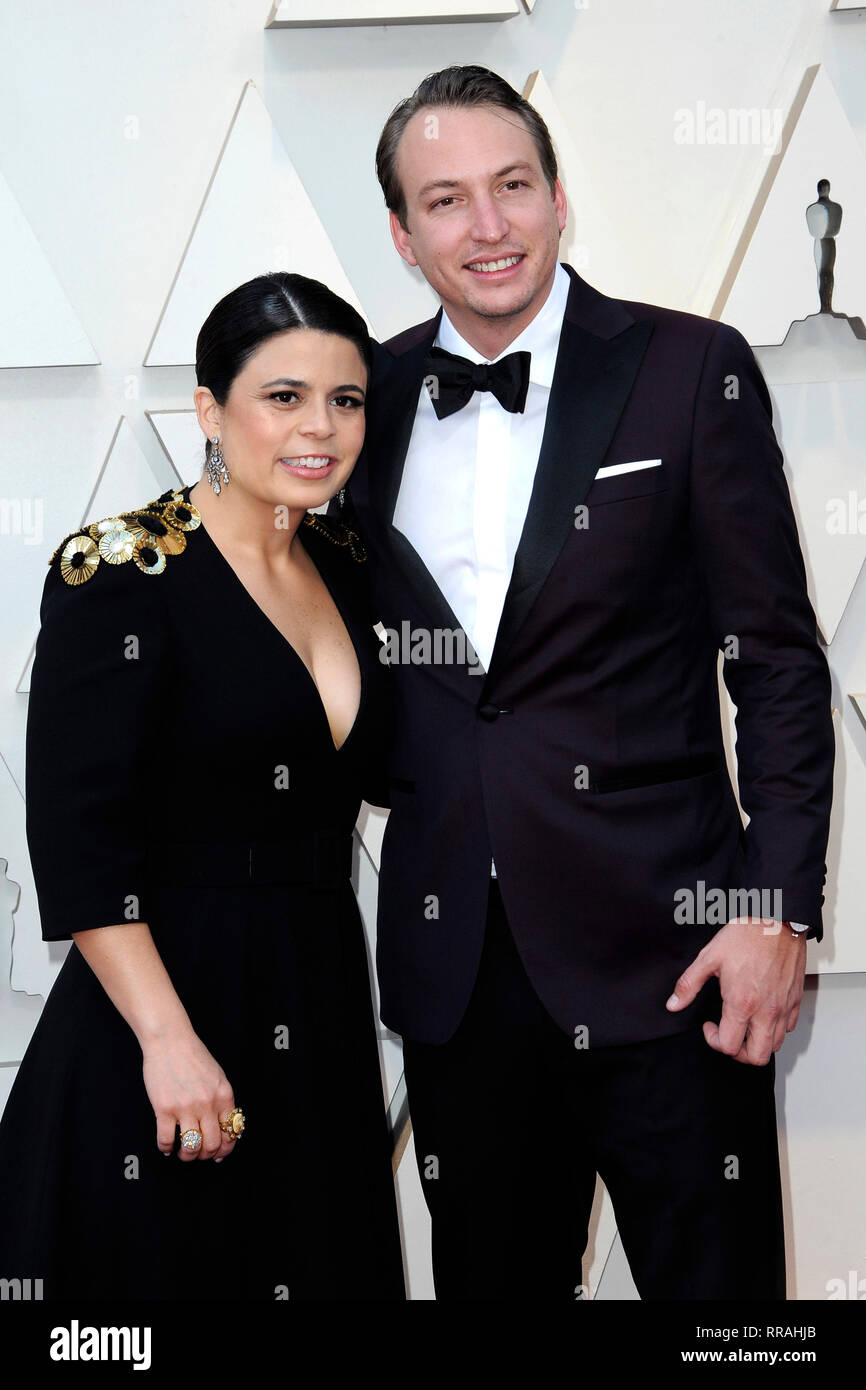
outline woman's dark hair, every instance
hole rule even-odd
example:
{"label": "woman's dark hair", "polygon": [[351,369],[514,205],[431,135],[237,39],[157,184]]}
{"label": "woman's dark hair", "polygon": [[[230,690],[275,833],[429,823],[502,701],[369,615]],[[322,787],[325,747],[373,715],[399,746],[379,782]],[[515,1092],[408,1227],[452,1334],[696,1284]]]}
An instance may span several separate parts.
{"label": "woman's dark hair", "polygon": [[[196,337],[196,384],[209,388],[219,405],[224,405],[234,380],[250,357],[269,338],[293,328],[308,328],[346,338],[356,346],[369,373],[372,365],[372,344],[363,317],[347,302],[321,282],[295,273],[272,271],[259,276],[237,287],[215,304]],[[210,456],[211,444],[209,438],[205,445],[206,458]]]}
{"label": "woman's dark hair", "polygon": [[557,174],[557,161],[548,127],[534,107],[502,78],[488,69],[474,65],[450,66],[427,76],[410,96],[396,106],[385,123],[376,149],[376,170],[387,208],[394,212],[402,226],[408,230],[406,200],[396,170],[398,146],[409,120],[422,108],[435,107],[455,108],[487,105],[502,108],[519,116],[536,144],[542,169],[553,195]]}

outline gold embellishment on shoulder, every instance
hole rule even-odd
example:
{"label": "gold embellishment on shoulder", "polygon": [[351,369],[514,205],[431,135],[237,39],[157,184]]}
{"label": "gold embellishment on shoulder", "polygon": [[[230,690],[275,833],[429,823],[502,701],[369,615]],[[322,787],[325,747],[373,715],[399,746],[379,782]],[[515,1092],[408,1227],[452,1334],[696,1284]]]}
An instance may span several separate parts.
{"label": "gold embellishment on shoulder", "polygon": [[314,513],[307,513],[303,519],[303,523],[311,526],[315,530],[325,535],[335,544],[341,547],[347,547],[353,559],[358,562],[364,562],[367,558],[366,551],[358,533],[344,523],[333,518]]}
{"label": "gold embellishment on shoulder", "polygon": [[49,566],[60,556],[60,571],[65,582],[73,586],[82,584],[92,577],[102,561],[113,566],[133,560],[137,568],[147,574],[162,574],[168,557],[183,553],[187,546],[187,534],[201,526],[201,514],[179,489],[165,494],[142,507],[97,521],[64,539],[50,557]]}
{"label": "gold embellishment on shoulder", "polygon": [[132,557],[140,571],[149,574],[158,574],[164,572],[166,561],[166,552],[163,548],[161,538],[154,533],[146,531],[135,543],[132,553]]}
{"label": "gold embellishment on shoulder", "polygon": [[201,525],[201,517],[196,507],[183,497],[182,493],[175,493],[163,509],[163,520],[170,526],[182,532],[194,531]]}
{"label": "gold embellishment on shoulder", "polygon": [[115,524],[101,533],[97,548],[100,557],[107,562],[113,564],[125,563],[132,555],[135,541],[133,536],[120,520],[115,520]]}
{"label": "gold embellishment on shoulder", "polygon": [[165,534],[160,537],[161,544],[163,549],[167,555],[174,555],[183,553],[187,545],[187,538],[183,531],[178,529],[176,531],[172,526],[167,525]]}
{"label": "gold embellishment on shoulder", "polygon": [[99,555],[95,544],[90,536],[81,534],[73,537],[65,546],[62,551],[60,563],[62,577],[68,585],[78,585],[89,579],[95,571],[99,563]]}

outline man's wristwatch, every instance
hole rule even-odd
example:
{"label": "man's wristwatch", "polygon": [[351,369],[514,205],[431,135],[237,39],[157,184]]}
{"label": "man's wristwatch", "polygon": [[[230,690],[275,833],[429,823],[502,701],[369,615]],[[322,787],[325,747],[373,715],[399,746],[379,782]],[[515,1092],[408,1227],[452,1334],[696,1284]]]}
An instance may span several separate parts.
{"label": "man's wristwatch", "polygon": [[793,936],[797,937],[809,931],[809,927],[808,924],[798,923],[800,922],[787,921],[782,924],[789,927]]}

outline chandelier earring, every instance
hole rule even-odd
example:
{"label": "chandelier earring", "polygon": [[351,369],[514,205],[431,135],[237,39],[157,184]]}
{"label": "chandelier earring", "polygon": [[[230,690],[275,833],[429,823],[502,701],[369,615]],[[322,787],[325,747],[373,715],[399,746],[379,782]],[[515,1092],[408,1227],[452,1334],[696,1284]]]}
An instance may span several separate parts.
{"label": "chandelier earring", "polygon": [[219,435],[214,435],[211,439],[212,448],[207,458],[207,475],[215,495],[219,495],[222,489],[222,485],[227,485],[229,481],[229,473],[219,448]]}

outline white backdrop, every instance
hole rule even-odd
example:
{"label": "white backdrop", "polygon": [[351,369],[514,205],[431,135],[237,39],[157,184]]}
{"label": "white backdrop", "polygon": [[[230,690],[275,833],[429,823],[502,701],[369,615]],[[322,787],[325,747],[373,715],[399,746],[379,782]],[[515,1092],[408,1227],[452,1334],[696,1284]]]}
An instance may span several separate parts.
{"label": "white backdrop", "polygon": [[[432,313],[428,287],[394,253],[373,165],[375,142],[388,111],[428,72],[454,62],[482,62],[532,94],[555,134],[572,209],[562,253],[601,291],[728,318],[758,346],[781,341],[775,328],[814,310],[811,246],[803,214],[819,177],[829,177],[846,213],[838,243],[836,308],[866,317],[866,261],[858,228],[866,217],[866,11],[830,14],[827,0],[550,0],[485,7],[518,12],[507,21],[266,29],[270,6],[195,0],[79,0],[46,16],[8,2],[0,10],[0,429],[0,578],[5,599],[0,609],[0,855],[9,865],[0,898],[0,1105],[65,948],[41,944],[23,832],[23,742],[29,665],[46,562],[57,540],[82,521],[148,500],[170,484],[196,478],[198,437],[189,431],[194,333],[215,299],[251,274],[282,266],[320,275],[359,303],[380,338]],[[801,1023],[778,1057],[778,1098],[786,1187],[790,1298],[826,1298],[835,1281],[866,1278],[866,1228],[861,1201],[864,974],[862,827],[866,809],[866,728],[852,696],[866,692],[866,536],[829,547],[816,517],[829,497],[861,487],[863,370],[845,383],[852,400],[839,417],[839,391],[829,382],[808,417],[835,422],[838,448],[811,457],[795,433],[804,390],[817,391],[814,380],[781,378],[766,359],[813,585],[832,595],[839,616],[831,651],[840,758],[826,946],[816,953]],[[593,1297],[635,1298],[607,1197],[599,1186],[587,1271]],[[412,1298],[430,1298],[429,1232],[410,1145],[397,1176]],[[380,816],[364,817],[356,883],[369,929],[374,919]],[[383,1076],[389,1093],[399,1072],[399,1047],[383,1038]],[[757,138],[741,139],[739,111],[755,113]],[[816,467],[836,470],[823,489],[814,485]]]}

